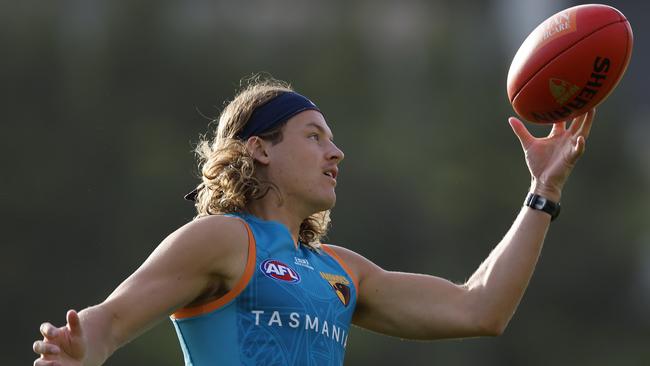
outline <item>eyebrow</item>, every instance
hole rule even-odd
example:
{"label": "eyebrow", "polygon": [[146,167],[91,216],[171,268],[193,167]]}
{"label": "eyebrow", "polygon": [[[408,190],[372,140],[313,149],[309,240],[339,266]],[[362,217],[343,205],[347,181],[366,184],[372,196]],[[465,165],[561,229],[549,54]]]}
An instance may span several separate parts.
{"label": "eyebrow", "polygon": [[[306,125],[306,127],[312,127],[316,128],[320,132],[324,134],[327,134],[326,130],[320,125],[314,122],[308,122]],[[332,140],[332,142],[334,138],[333,134],[331,135],[330,136],[330,140]]]}

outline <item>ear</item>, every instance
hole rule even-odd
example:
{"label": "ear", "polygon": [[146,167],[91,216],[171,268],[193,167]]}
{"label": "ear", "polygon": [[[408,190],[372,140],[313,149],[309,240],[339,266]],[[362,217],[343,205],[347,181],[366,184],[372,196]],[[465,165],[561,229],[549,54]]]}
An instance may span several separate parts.
{"label": "ear", "polygon": [[263,165],[268,165],[270,162],[268,151],[269,143],[257,136],[252,136],[246,141],[246,145],[247,149],[251,154],[255,160]]}

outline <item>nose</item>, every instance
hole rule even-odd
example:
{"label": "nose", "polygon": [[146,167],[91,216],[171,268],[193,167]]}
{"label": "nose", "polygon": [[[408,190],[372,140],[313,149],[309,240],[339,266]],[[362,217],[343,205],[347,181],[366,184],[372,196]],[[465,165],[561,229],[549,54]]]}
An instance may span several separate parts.
{"label": "nose", "polygon": [[343,151],[339,148],[332,142],[331,143],[331,148],[329,151],[328,156],[328,160],[335,160],[339,162],[344,159],[344,155]]}

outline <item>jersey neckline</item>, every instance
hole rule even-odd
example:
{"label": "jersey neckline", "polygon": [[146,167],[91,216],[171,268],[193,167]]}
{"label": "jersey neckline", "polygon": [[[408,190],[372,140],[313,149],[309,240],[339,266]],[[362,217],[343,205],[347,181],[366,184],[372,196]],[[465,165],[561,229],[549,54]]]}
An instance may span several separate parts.
{"label": "jersey neckline", "polygon": [[266,220],[249,213],[245,212],[237,213],[237,215],[246,220],[249,220],[256,223],[266,225],[274,225],[280,227],[281,231],[283,231],[285,235],[289,237],[291,243],[293,243],[295,249],[298,250],[302,244],[299,239],[297,242],[293,242],[293,238],[287,226],[284,224],[276,220]]}

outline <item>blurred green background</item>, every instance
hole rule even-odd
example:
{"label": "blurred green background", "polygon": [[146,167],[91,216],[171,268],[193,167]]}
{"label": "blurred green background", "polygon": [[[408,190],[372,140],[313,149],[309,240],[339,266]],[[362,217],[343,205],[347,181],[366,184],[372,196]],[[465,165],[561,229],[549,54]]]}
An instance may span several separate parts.
{"label": "blurred green background", "polygon": [[[320,106],[347,157],[342,165],[330,241],[358,251],[387,269],[428,273],[461,282],[468,278],[510,226],[527,192],[529,179],[520,148],[506,121],[511,112],[504,85],[512,56],[528,33],[545,18],[576,3],[564,1],[503,0],[485,1],[231,1],[28,1],[3,1],[0,10],[1,139],[2,295],[0,309],[5,316],[0,365],[29,365],[35,357],[30,350],[42,320],[62,324],[67,308],[79,309],[100,302],[145,259],[161,239],[193,217],[193,207],[181,197],[197,183],[193,146],[238,86],[241,78],[263,71],[291,83]],[[505,335],[495,338],[412,343],[354,328],[348,344],[346,365],[650,365],[650,320],[650,105],[646,97],[650,6],[646,1],[609,1],[627,16],[635,32],[635,49],[629,68],[618,88],[599,109],[586,152],[564,191],[562,217],[552,225],[536,274]],[[180,365],[183,359],[171,323],[166,321],[116,353],[107,365]],[[549,128],[528,125],[538,135],[546,134]]]}

